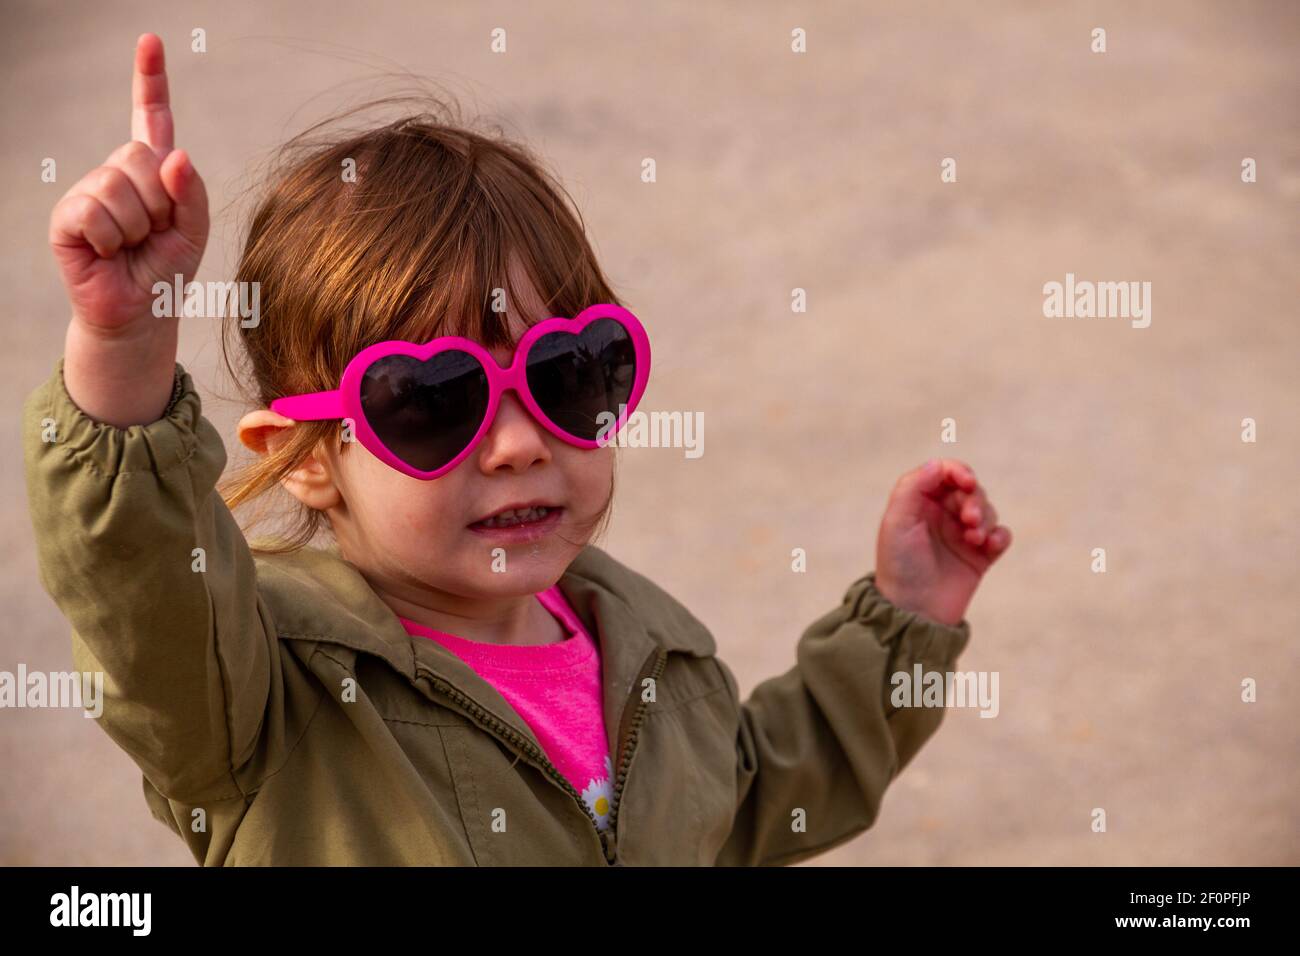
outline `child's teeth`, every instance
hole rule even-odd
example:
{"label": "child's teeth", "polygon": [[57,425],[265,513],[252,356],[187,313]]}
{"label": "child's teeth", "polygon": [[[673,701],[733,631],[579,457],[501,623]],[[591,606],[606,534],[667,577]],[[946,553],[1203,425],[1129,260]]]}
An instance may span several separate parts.
{"label": "child's teeth", "polygon": [[539,520],[547,515],[550,510],[541,506],[520,511],[506,511],[483,522],[486,527],[506,527],[530,521]]}

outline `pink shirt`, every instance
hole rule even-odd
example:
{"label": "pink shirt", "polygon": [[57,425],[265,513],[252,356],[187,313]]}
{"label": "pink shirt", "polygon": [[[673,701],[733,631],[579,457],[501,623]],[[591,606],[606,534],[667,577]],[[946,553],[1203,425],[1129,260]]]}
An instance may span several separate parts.
{"label": "pink shirt", "polygon": [[559,643],[523,646],[494,644],[472,641],[429,628],[404,618],[399,618],[410,634],[435,640],[461,659],[501,694],[533,731],[549,760],[578,790],[603,831],[607,826],[612,790],[612,765],[609,754],[603,711],[601,669],[598,647],[558,587],[554,586],[535,595],[572,636]]}

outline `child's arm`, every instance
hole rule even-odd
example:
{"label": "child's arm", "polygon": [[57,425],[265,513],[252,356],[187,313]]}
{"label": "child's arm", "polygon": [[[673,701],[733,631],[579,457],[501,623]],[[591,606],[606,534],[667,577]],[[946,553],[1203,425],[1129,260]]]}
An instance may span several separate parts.
{"label": "child's arm", "polygon": [[[963,613],[983,572],[1010,546],[1010,531],[996,524],[996,513],[965,466],[945,460],[914,471],[899,481],[881,524],[876,570],[850,585],[840,605],[812,623],[798,641],[796,667],[757,686],[741,707],[737,746],[737,817],[732,831],[717,860],[718,865],[767,865],[796,863],[837,846],[874,824],[887,786],[941,724],[943,708],[894,705],[892,675],[904,673],[912,680],[918,663],[923,673],[952,671],[971,634]],[[733,696],[738,699],[738,687],[729,667],[718,661]]]}
{"label": "child's arm", "polygon": [[[104,671],[102,725],[164,796],[191,803],[240,796],[257,782],[240,771],[268,740],[283,739],[283,679],[274,628],[258,598],[252,557],[236,523],[214,489],[226,461],[220,436],[204,417],[190,378],[175,361],[176,319],[152,315],[152,283],[193,276],[206,242],[208,225],[204,187],[184,155],[171,150],[171,125],[160,41],[147,34],[136,49],[134,134],[140,139],[118,150],[59,201],[51,218],[50,239],[73,307],[65,357],[24,405],[24,457],[41,580],[73,627],[74,663],[79,670]],[[182,388],[173,402],[174,375]]]}
{"label": "child's arm", "polygon": [[226,461],[222,440],[202,413],[190,376],[176,364],[183,390],[167,416],[126,430],[94,421],[74,404],[63,384],[61,359],[51,377],[29,395],[24,407],[23,433],[27,486],[41,582],[72,627],[73,663],[78,672],[104,672],[102,729],[134,759],[150,782],[166,797],[193,804],[241,796],[258,783],[238,772],[266,743],[288,736],[280,725],[285,681],[273,624],[259,600],[254,565],[242,533],[214,488]]}
{"label": "child's arm", "polygon": [[[784,674],[760,683],[742,705],[738,742],[738,809],[734,827],[717,860],[718,865],[771,865],[796,863],[825,851],[868,829],[876,820],[886,788],[941,723],[942,708],[892,707],[890,675],[922,663],[924,670],[950,671],[970,636],[967,622],[951,627],[928,621],[886,602],[874,585],[874,572],[857,580],[848,589],[840,606],[812,623],[798,640],[796,665]],[[739,693],[730,669],[718,659],[733,696]]]}

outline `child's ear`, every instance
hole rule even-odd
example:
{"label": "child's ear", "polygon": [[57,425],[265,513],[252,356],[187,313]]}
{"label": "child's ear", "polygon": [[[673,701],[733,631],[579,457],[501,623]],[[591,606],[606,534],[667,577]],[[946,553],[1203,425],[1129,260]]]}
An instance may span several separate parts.
{"label": "child's ear", "polygon": [[295,422],[268,409],[263,409],[246,413],[237,425],[239,439],[244,446],[261,457],[276,449],[287,436],[286,430],[293,427]]}
{"label": "child's ear", "polygon": [[[281,481],[283,486],[296,498],[309,508],[324,511],[341,504],[341,496],[329,468],[313,453]],[[287,439],[296,422],[266,408],[244,414],[237,426],[239,440],[246,447],[261,457],[277,450]]]}

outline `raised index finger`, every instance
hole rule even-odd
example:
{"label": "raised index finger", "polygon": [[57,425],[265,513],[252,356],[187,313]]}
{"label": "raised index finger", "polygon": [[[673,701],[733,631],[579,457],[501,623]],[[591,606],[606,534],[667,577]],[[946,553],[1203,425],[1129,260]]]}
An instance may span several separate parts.
{"label": "raised index finger", "polygon": [[155,34],[147,33],[138,37],[135,55],[132,89],[133,108],[132,113],[132,139],[142,141],[151,147],[161,160],[173,149],[173,120],[170,104],[162,41]]}

